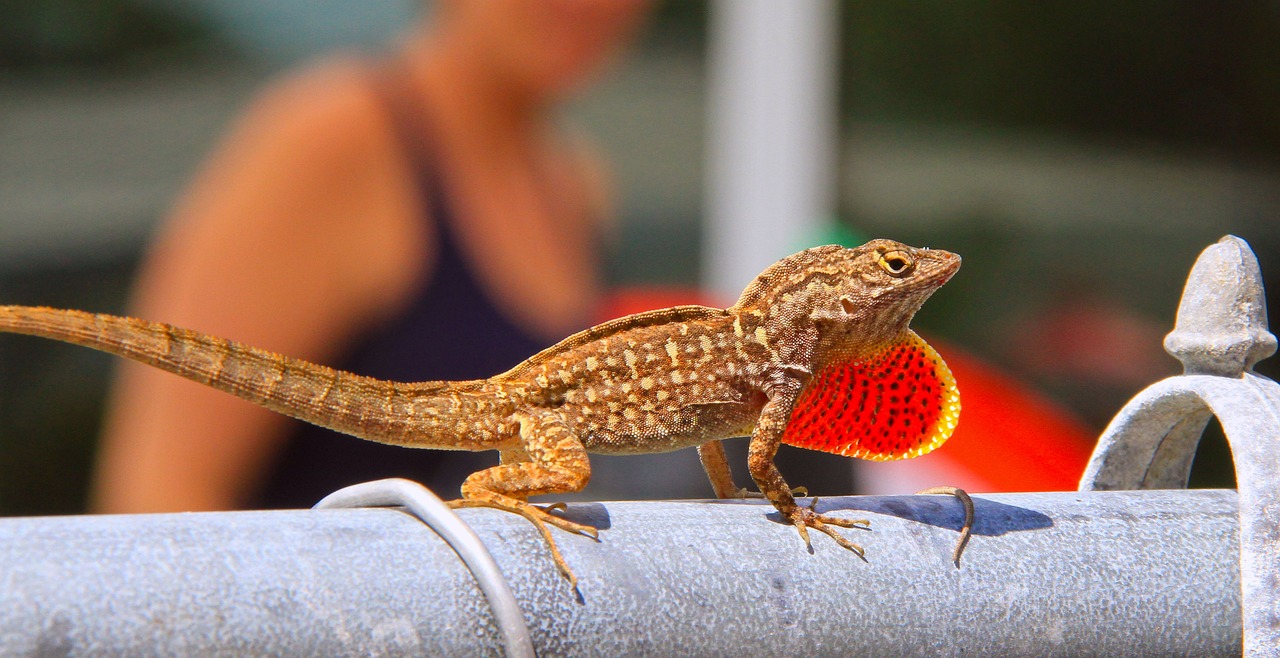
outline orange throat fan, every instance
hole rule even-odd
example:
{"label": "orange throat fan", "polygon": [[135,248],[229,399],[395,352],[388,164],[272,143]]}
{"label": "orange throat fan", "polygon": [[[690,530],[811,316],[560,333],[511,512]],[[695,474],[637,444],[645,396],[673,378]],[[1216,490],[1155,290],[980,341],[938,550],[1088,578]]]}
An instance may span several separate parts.
{"label": "orange throat fan", "polygon": [[959,393],[950,370],[934,349],[912,331],[906,329],[900,338],[866,358],[830,363],[815,374],[798,399],[782,439],[787,445],[876,461],[912,458],[928,453],[946,441],[955,429],[960,411]]}

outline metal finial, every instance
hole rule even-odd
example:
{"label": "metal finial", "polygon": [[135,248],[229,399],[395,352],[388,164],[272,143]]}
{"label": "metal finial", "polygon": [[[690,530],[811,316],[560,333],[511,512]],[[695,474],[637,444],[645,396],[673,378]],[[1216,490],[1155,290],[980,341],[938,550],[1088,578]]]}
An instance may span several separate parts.
{"label": "metal finial", "polygon": [[1278,340],[1268,329],[1263,285],[1258,262],[1247,242],[1233,235],[1227,235],[1201,253],[1188,278],[1179,306],[1175,328],[1164,340],[1165,350],[1183,363],[1186,373],[1239,377],[1259,361],[1276,353]]}

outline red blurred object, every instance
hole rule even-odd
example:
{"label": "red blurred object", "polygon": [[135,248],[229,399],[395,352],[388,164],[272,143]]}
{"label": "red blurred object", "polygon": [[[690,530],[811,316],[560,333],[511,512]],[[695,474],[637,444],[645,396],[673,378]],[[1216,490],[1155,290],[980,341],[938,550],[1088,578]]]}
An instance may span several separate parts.
{"label": "red blurred object", "polygon": [[1076,489],[1097,437],[1079,420],[1050,400],[961,349],[933,338],[928,339],[948,363],[960,388],[962,410],[958,426],[951,439],[935,454],[954,463],[988,484],[987,491],[1067,491]]}
{"label": "red blurred object", "polygon": [[627,315],[674,306],[691,305],[721,306],[721,300],[713,300],[710,296],[695,288],[655,286],[617,288],[609,291],[598,309],[595,320],[599,323]]}

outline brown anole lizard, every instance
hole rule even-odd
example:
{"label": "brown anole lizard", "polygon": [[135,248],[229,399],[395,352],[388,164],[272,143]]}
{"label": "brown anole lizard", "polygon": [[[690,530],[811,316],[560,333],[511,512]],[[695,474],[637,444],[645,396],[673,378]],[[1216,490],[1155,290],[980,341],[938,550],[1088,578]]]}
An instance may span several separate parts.
{"label": "brown anole lizard", "polygon": [[[731,308],[680,306],[619,318],[571,336],[504,373],[483,380],[404,383],[378,380],[298,360],[173,326],[118,316],[27,306],[0,306],[0,330],[71,342],[130,358],[214,387],[282,413],[367,440],[410,447],[500,452],[500,465],[469,475],[452,507],[492,507],[520,514],[538,527],[563,575],[576,584],[546,525],[596,538],[597,531],[527,502],[528,496],[581,491],[591,474],[587,453],[622,454],[655,453],[696,446],[718,498],[748,496],[734,484],[720,439],[750,434],[748,468],[759,490],[808,543],[810,527],[862,556],[863,550],[830,527],[866,527],[870,522],[826,516],[799,504],[772,460],[781,443],[873,460],[897,459],[925,454],[949,438],[960,412],[957,388],[943,360],[907,326],[926,299],[957,272],[961,258],[947,251],[915,248],[889,240],[875,240],[857,248],[815,247],[782,259],[757,276]],[[973,510],[964,492],[945,487],[929,492],[956,494],[966,503],[967,520],[955,560],[966,538]]]}

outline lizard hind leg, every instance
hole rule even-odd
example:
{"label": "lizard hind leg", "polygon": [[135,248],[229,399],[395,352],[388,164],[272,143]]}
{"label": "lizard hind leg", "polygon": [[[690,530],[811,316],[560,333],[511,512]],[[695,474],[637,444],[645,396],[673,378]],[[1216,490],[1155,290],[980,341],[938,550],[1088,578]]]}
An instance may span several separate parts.
{"label": "lizard hind leg", "polygon": [[556,416],[521,420],[521,437],[524,444],[524,451],[503,451],[501,465],[471,474],[462,485],[462,498],[448,503],[453,508],[488,507],[518,514],[531,522],[547,544],[558,570],[576,590],[578,580],[566,563],[547,526],[551,525],[566,531],[598,539],[598,530],[589,525],[574,522],[551,513],[554,509],[563,509],[563,503],[542,507],[526,502],[530,495],[577,492],[584,488],[590,476],[590,468],[585,449],[575,435]]}
{"label": "lizard hind leg", "polygon": [[[713,440],[700,444],[696,449],[704,469],[713,487],[716,497],[722,499],[763,499],[767,497],[762,493],[743,488],[736,487],[723,445],[722,440]],[[792,497],[803,497],[808,496],[808,488],[801,486],[791,488]]]}

